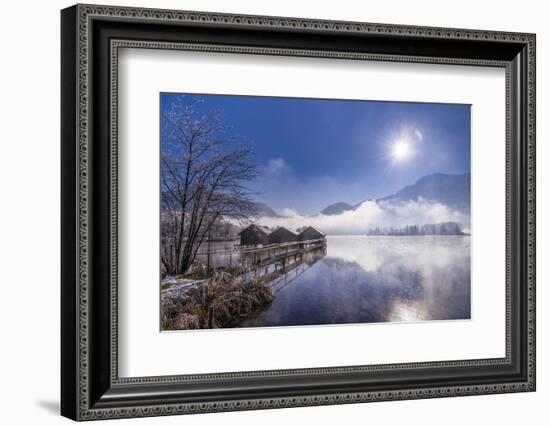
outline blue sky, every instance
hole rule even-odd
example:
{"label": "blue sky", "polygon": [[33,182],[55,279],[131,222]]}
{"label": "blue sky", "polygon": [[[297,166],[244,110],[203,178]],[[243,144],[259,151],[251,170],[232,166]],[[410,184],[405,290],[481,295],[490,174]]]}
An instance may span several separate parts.
{"label": "blue sky", "polygon": [[177,99],[190,102],[197,98],[201,99],[199,114],[204,114],[210,111],[222,111],[225,125],[229,126],[228,136],[237,136],[254,148],[253,160],[260,173],[260,178],[249,185],[258,200],[266,203],[280,213],[291,210],[303,214],[315,214],[330,204],[341,201],[353,204],[371,198],[383,197],[413,183],[421,177],[433,173],[461,174],[470,172],[470,105],[334,100],[219,95],[191,95],[162,93],[161,98],[161,113],[168,110]]}

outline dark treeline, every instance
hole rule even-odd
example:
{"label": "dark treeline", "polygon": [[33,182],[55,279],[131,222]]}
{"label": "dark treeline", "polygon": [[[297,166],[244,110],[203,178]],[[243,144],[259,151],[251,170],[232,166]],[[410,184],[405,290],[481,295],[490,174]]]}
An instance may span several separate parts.
{"label": "dark treeline", "polygon": [[460,224],[456,222],[443,222],[445,223],[429,224],[419,226],[417,225],[407,225],[403,227],[397,227],[383,228],[377,227],[367,232],[367,236],[403,236],[426,235],[466,235],[462,230]]}

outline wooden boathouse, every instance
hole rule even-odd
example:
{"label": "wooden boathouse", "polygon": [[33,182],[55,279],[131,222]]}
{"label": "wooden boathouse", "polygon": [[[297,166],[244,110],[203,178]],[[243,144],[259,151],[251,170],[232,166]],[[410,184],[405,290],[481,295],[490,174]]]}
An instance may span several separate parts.
{"label": "wooden boathouse", "polygon": [[310,261],[318,256],[325,256],[327,242],[325,234],[311,226],[304,227],[299,234],[284,227],[280,227],[273,231],[268,228],[255,224],[251,224],[239,232],[240,244],[231,249],[227,249],[197,253],[206,258],[207,272],[211,270],[211,256],[217,256],[216,268],[232,267],[238,265],[245,270],[247,274],[253,273],[256,277],[262,277],[266,280],[272,273],[276,275],[296,267],[300,264]]}
{"label": "wooden boathouse", "polygon": [[294,242],[298,241],[298,235],[284,227],[280,227],[268,235],[268,240],[269,244],[278,244],[285,243]]}
{"label": "wooden boathouse", "polygon": [[258,271],[262,270],[263,275],[276,272],[281,268],[285,270],[309,259],[309,253],[326,253],[326,235],[317,229],[311,226],[304,227],[299,234],[284,227],[279,227],[268,234],[266,228],[255,225],[250,225],[239,234],[241,238],[240,245],[236,246],[241,263]]}
{"label": "wooden boathouse", "polygon": [[271,231],[270,229],[265,227],[254,224],[251,224],[240,232],[238,235],[240,236],[240,246],[244,247],[249,246],[255,246],[264,245],[268,244],[268,236]]}
{"label": "wooden boathouse", "polygon": [[320,240],[326,240],[326,235],[316,228],[312,226],[307,226],[298,234],[284,227],[279,227],[273,231],[266,227],[254,224],[251,224],[239,233],[240,239],[240,243],[239,247],[254,247],[270,245]]}
{"label": "wooden boathouse", "polygon": [[305,241],[312,240],[325,239],[326,235],[324,234],[316,228],[311,226],[308,226],[298,234],[298,241]]}

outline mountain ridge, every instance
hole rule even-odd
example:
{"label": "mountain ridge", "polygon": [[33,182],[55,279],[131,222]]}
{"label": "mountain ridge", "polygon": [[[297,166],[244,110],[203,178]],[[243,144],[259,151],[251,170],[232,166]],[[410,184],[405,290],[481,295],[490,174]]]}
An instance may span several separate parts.
{"label": "mountain ridge", "polygon": [[273,209],[267,204],[262,202],[253,202],[252,205],[253,203],[254,216],[263,217],[283,217],[280,215]]}
{"label": "mountain ridge", "polygon": [[456,210],[469,213],[471,204],[470,173],[460,174],[454,174],[434,173],[420,178],[412,185],[406,186],[395,193],[377,200],[378,201],[416,201],[421,198],[438,202]]}
{"label": "mountain ridge", "polygon": [[[470,184],[470,173],[458,174],[432,173],[419,178],[414,184],[406,186],[394,193],[384,197],[376,199],[377,202],[384,201],[416,201],[421,198],[438,202],[465,213],[469,213],[471,204],[470,199],[471,195]],[[370,199],[367,199],[354,205],[344,202],[339,202],[331,204],[323,209],[320,213],[326,215],[332,215],[339,214],[349,210],[354,210]]]}
{"label": "mountain ridge", "polygon": [[332,204],[331,204],[323,209],[320,213],[324,215],[337,215],[349,210],[353,210],[357,207],[344,202],[337,202]]}

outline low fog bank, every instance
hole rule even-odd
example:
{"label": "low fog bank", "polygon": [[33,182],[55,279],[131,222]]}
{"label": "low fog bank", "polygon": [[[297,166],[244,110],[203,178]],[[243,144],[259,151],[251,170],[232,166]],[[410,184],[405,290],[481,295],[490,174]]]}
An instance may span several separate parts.
{"label": "low fog bank", "polygon": [[411,225],[417,226],[447,222],[456,222],[460,224],[463,232],[469,232],[470,226],[470,216],[457,210],[454,210],[443,204],[421,198],[414,201],[367,201],[363,203],[354,210],[349,210],[337,215],[324,215],[306,216],[287,210],[285,217],[259,217],[253,222],[270,228],[285,227],[293,231],[307,225],[315,227],[329,235],[351,235],[364,234],[375,228],[387,229],[392,228],[399,228]]}

